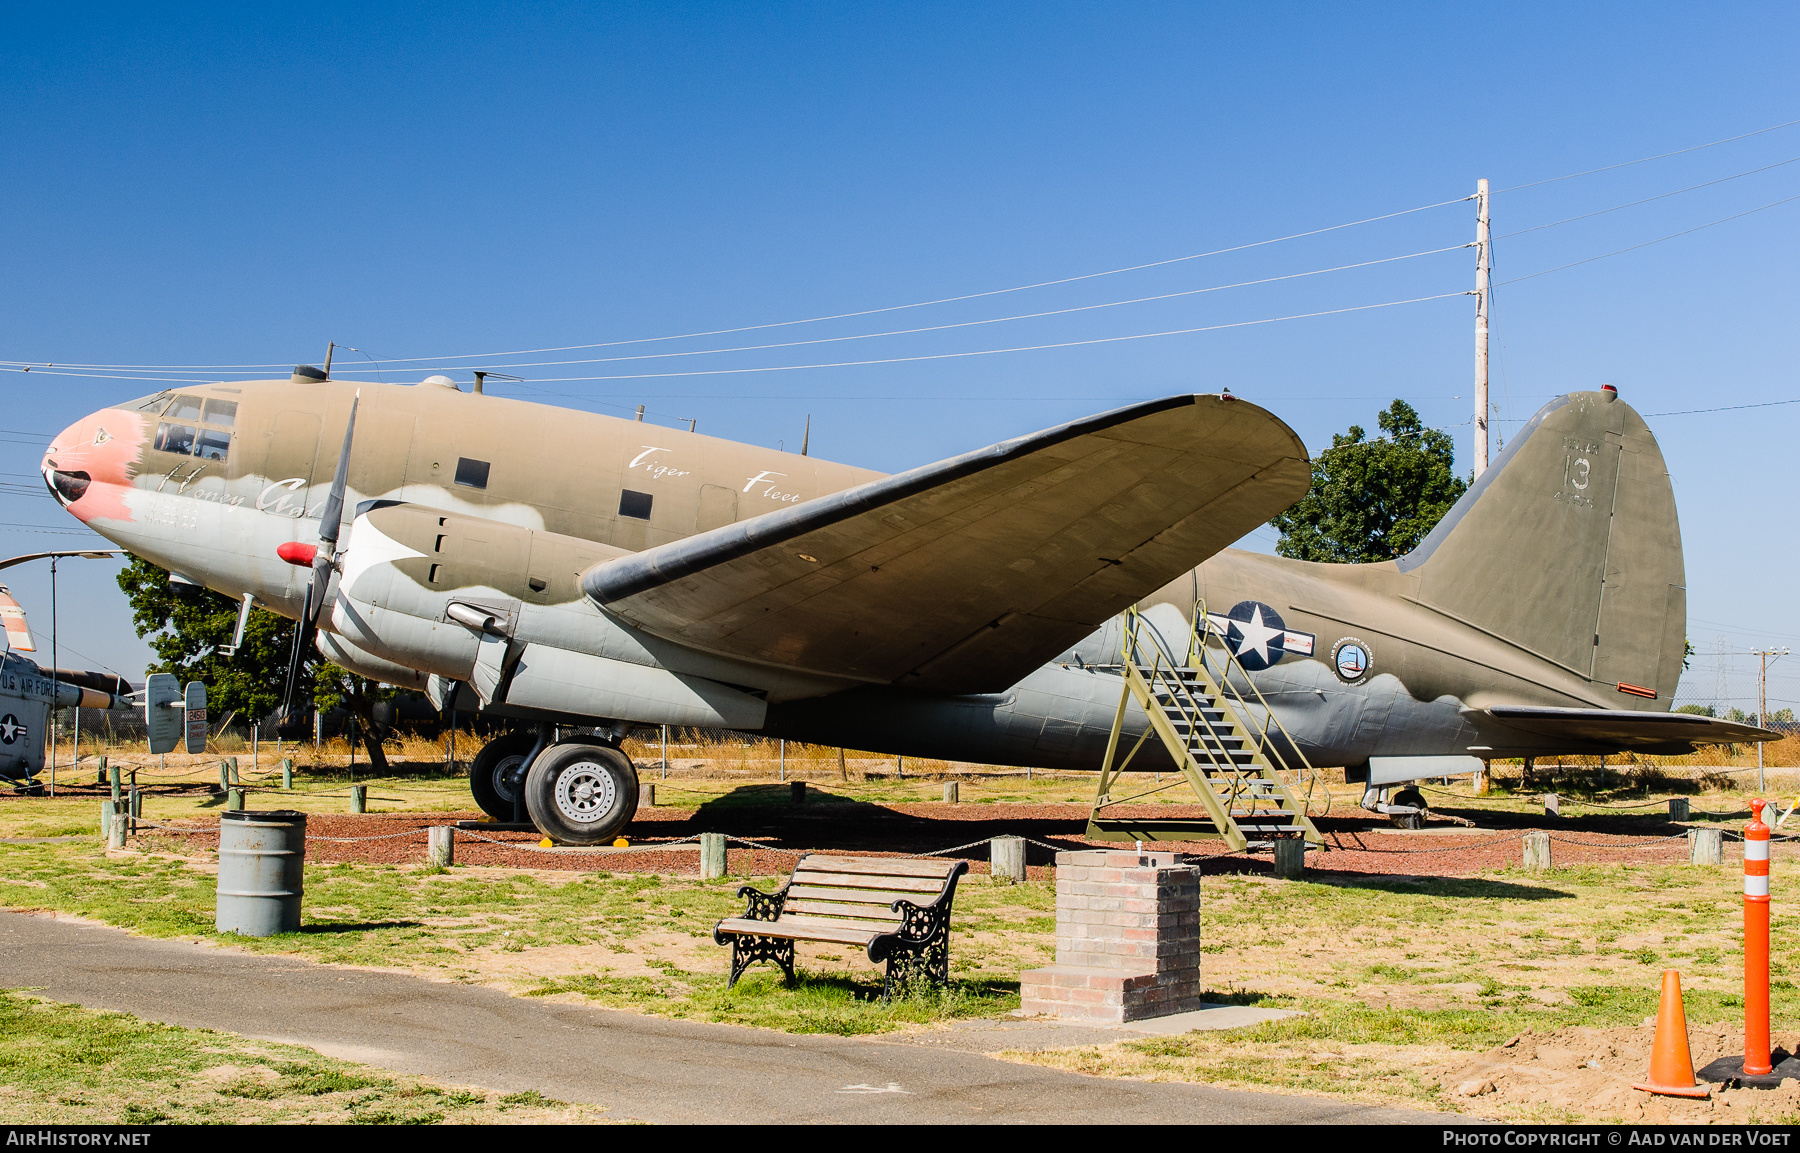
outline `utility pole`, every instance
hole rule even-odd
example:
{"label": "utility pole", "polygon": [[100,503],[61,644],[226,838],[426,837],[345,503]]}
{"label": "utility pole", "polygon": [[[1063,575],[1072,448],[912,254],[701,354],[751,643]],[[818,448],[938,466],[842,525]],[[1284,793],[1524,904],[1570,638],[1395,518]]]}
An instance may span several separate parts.
{"label": "utility pole", "polygon": [[1476,247],[1477,251],[1476,296],[1474,443],[1473,473],[1478,478],[1489,465],[1489,307],[1491,268],[1489,181],[1484,177],[1478,181],[1476,197],[1477,205]]}
{"label": "utility pole", "polygon": [[[1752,650],[1751,654],[1760,657],[1758,688],[1758,701],[1757,724],[1762,727],[1766,727],[1766,686],[1767,672],[1771,657],[1778,659],[1790,651],[1786,648],[1779,649]],[[1760,740],[1757,744],[1758,762],[1758,793],[1765,791],[1764,766],[1764,743]]]}

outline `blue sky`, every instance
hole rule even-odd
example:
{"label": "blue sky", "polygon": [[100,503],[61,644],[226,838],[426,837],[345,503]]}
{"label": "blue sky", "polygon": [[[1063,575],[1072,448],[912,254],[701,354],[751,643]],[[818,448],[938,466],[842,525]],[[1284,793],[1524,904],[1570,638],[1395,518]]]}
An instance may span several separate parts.
{"label": "blue sky", "polygon": [[[1704,144],[1800,118],[1791,54],[1800,10],[1784,5],[1056,5],[645,5],[224,6],[7,6],[0,14],[9,53],[0,257],[0,360],[61,364],[228,365],[315,363],[338,341],[337,375],[415,381],[428,368],[521,365],[513,396],[671,422],[792,448],[809,413],[816,455],[898,470],[1136,398],[1227,387],[1280,413],[1315,447],[1402,395],[1469,453],[1473,302],[1462,294],[1369,310],[1366,305],[1464,292],[1473,280],[1473,206],[1462,202],[1237,252],[952,303],[706,337],[548,354],[499,354],[759,326],[982,293],[1169,260],[1455,200],[1492,179],[1496,266],[1494,385],[1503,435],[1555,393],[1611,381],[1646,415],[1800,399],[1792,358],[1799,201],[1512,285],[1507,281],[1654,240],[1800,194],[1798,158],[1800,125],[1568,180],[1518,186]],[[1690,577],[1690,633],[1701,651],[1683,694],[1709,700],[1719,691],[1717,649],[1800,643],[1786,502],[1799,405],[1650,418],[1676,477]],[[9,410],[0,439],[0,548],[10,554],[83,542],[32,477],[47,434],[101,405],[155,388],[141,381],[46,374],[0,371]],[[146,656],[106,562],[68,562],[61,571],[59,632],[72,660],[140,675]],[[42,565],[7,574],[42,633],[50,624]],[[799,341],[822,342],[708,355],[547,364]],[[1729,656],[1724,695],[1749,696],[1749,658]],[[1719,183],[1520,236],[1513,233],[1729,177]],[[1772,680],[1778,701],[1800,700],[1800,656]],[[1214,326],[1341,309],[1359,311],[1231,328]]]}

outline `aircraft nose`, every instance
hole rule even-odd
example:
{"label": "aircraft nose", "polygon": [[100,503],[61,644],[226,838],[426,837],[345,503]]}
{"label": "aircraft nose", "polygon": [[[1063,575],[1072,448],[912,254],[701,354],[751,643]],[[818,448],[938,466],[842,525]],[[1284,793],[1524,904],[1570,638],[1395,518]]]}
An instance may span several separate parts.
{"label": "aircraft nose", "polygon": [[78,501],[85,495],[93,480],[91,472],[75,466],[79,463],[70,458],[76,446],[82,442],[81,430],[95,422],[95,416],[90,416],[70,426],[54,437],[44,455],[41,465],[41,472],[53,496],[66,507]]}
{"label": "aircraft nose", "polygon": [[101,495],[102,491],[118,493],[130,485],[143,432],[140,421],[118,410],[101,410],[74,423],[53,438],[41,461],[41,474],[54,499],[83,521],[95,515],[115,518],[128,517],[115,498]]}

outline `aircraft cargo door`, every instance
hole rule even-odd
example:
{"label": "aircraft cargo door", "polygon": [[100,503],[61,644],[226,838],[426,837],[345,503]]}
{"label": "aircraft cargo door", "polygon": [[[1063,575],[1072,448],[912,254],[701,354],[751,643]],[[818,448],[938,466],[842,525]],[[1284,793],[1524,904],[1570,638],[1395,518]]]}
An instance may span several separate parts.
{"label": "aircraft cargo door", "polygon": [[737,518],[737,492],[730,488],[709,484],[701,486],[695,532],[703,532],[733,523]]}

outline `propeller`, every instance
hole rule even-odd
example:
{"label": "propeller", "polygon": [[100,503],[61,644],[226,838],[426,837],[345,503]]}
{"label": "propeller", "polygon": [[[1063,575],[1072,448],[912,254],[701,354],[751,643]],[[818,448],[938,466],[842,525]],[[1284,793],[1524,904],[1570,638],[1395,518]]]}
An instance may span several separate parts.
{"label": "propeller", "polygon": [[301,674],[307,651],[312,646],[336,560],[357,409],[360,399],[360,391],[353,398],[342,446],[327,499],[321,514],[318,546],[308,546],[295,542],[283,543],[277,554],[291,564],[310,564],[311,572],[296,633],[277,726],[283,739],[297,739],[304,734],[297,713]]}

